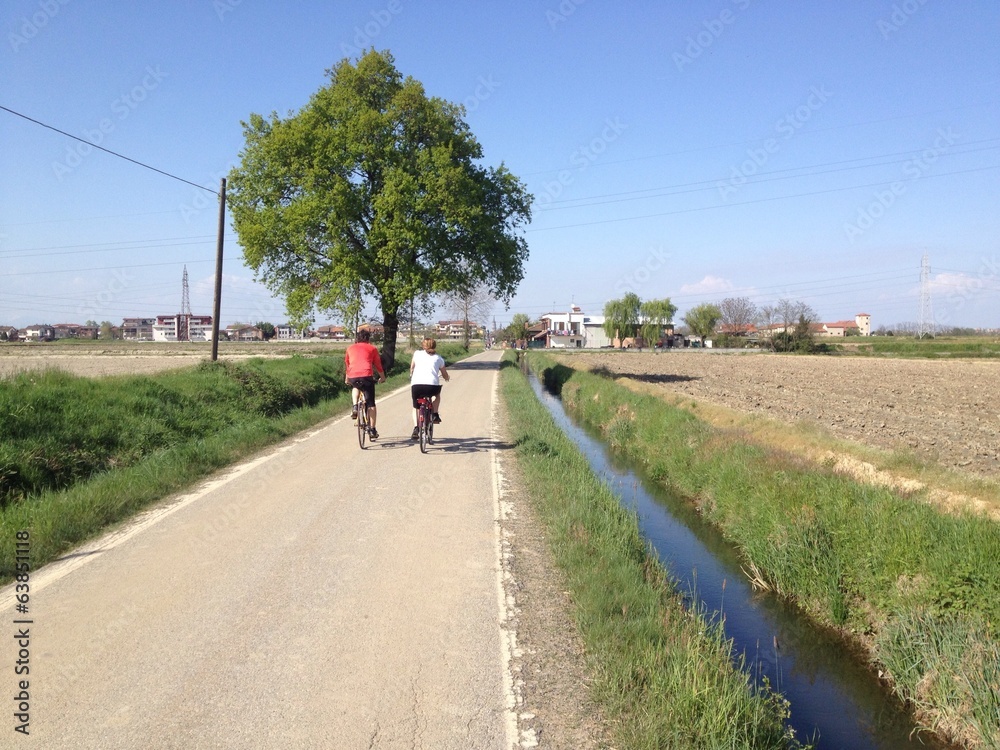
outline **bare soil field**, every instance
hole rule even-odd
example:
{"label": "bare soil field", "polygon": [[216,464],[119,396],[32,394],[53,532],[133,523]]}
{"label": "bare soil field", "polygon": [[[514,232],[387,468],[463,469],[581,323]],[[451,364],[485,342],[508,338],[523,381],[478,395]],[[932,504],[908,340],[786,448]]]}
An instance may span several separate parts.
{"label": "bare soil field", "polygon": [[[211,350],[210,344],[113,342],[88,344],[56,344],[12,344],[0,345],[0,377],[8,376],[19,372],[53,368],[86,377],[151,374],[166,370],[192,366],[210,360]],[[252,344],[241,344],[225,342],[219,345],[219,360],[283,357],[298,353],[304,356],[329,354],[343,351],[344,345],[329,342],[307,343],[272,342]]]}
{"label": "bare soil field", "polygon": [[910,451],[921,459],[994,479],[1000,478],[1000,361],[966,359],[939,360],[777,355],[770,354],[700,351],[572,353],[566,360],[572,366],[653,384],[656,389],[744,412],[762,414],[786,422],[807,422],[838,437],[885,449]]}

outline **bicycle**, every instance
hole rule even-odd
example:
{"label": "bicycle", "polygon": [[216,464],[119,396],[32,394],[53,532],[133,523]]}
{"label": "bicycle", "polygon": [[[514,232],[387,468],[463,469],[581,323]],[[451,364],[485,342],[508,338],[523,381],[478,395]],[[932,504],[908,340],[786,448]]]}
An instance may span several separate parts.
{"label": "bicycle", "polygon": [[364,393],[365,392],[359,389],[359,393],[358,400],[356,404],[357,410],[357,415],[356,424],[358,432],[358,439],[361,449],[365,449],[365,443],[369,433],[369,418],[367,412],[367,405]]}
{"label": "bicycle", "polygon": [[417,423],[419,442],[421,452],[426,454],[428,445],[432,444],[433,440],[433,413],[430,398],[422,397],[417,399],[418,408]]}

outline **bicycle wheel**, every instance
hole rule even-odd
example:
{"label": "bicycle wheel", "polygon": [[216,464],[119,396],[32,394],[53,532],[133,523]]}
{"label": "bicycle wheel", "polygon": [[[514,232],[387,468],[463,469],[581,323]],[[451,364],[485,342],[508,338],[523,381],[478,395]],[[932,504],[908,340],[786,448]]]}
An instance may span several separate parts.
{"label": "bicycle wheel", "polygon": [[358,439],[361,449],[365,449],[365,444],[368,434],[368,420],[366,403],[362,397],[358,403],[358,416],[357,421]]}
{"label": "bicycle wheel", "polygon": [[420,449],[422,453],[426,453],[429,442],[429,437],[428,430],[430,421],[427,415],[427,411],[425,407],[422,407],[418,418],[419,440]]}

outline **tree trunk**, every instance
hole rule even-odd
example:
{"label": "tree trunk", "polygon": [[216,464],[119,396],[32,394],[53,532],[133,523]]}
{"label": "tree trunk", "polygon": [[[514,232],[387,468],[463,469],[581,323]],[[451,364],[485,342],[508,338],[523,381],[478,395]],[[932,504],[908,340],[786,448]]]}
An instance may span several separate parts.
{"label": "tree trunk", "polygon": [[383,365],[387,372],[394,365],[398,330],[399,326],[398,311],[389,312],[384,310],[383,317],[384,340],[381,354]]}

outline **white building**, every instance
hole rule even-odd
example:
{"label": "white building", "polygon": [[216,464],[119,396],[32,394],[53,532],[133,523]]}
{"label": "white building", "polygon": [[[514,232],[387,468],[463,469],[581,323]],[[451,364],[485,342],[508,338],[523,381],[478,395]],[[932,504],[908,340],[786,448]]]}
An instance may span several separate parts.
{"label": "white building", "polygon": [[[194,342],[212,341],[212,316],[199,316],[195,315],[187,316],[176,314],[157,316],[156,322],[152,327],[153,341],[170,342],[176,342],[180,340],[186,340]],[[187,318],[188,334],[186,338],[180,335],[185,317]]]}
{"label": "white building", "polygon": [[855,320],[860,336],[871,336],[871,318],[870,314],[862,312],[855,315]]}
{"label": "white building", "polygon": [[610,346],[612,343],[603,330],[604,316],[585,315],[579,306],[573,304],[569,311],[564,313],[554,312],[543,315],[541,319],[546,329],[535,338],[544,339],[545,348],[598,348]]}
{"label": "white building", "polygon": [[291,324],[287,323],[275,326],[275,338],[279,340],[300,340],[305,338],[305,329],[294,328]]}

